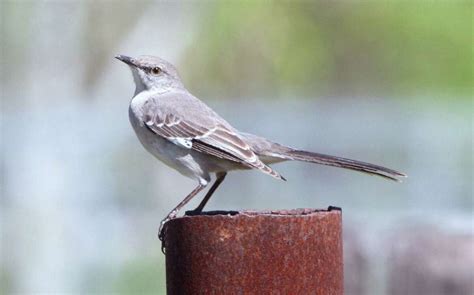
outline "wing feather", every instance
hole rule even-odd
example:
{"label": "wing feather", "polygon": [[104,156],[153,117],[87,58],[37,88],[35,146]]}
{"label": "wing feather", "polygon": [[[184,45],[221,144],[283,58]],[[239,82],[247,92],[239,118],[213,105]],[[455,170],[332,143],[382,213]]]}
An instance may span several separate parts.
{"label": "wing feather", "polygon": [[240,163],[250,168],[255,168],[278,179],[284,179],[282,176],[261,161],[248,144],[235,132],[222,124],[217,123],[207,126],[189,121],[172,114],[162,114],[155,112],[156,113],[144,115],[146,127],[156,134],[174,143],[193,150],[220,158]]}

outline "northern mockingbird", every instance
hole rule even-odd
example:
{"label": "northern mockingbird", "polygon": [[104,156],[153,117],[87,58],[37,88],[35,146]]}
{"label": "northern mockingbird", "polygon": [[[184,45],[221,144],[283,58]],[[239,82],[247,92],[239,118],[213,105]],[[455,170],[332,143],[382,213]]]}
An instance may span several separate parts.
{"label": "northern mockingbird", "polygon": [[169,166],[184,175],[198,181],[197,187],[176,206],[160,224],[159,237],[163,239],[162,230],[165,223],[176,216],[180,209],[211,182],[211,174],[216,173],[216,180],[200,204],[194,211],[200,213],[214,192],[223,181],[227,173],[232,170],[249,169],[256,169],[277,179],[286,179],[268,165],[289,160],[295,160],[355,170],[397,181],[406,174],[380,166],[349,159],[295,149],[275,143],[265,138],[238,131],[209,107],[189,92],[184,86],[174,66],[161,58],[150,56],[142,56],[135,58],[117,54],[116,58],[130,66],[136,87],[129,109],[129,118],[138,138],[147,151]]}

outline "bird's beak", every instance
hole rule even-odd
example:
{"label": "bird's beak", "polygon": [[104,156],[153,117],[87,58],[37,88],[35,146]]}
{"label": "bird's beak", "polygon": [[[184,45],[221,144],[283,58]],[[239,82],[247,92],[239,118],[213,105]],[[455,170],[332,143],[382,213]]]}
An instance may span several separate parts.
{"label": "bird's beak", "polygon": [[133,58],[123,55],[116,55],[115,58],[131,66],[136,67],[138,66]]}

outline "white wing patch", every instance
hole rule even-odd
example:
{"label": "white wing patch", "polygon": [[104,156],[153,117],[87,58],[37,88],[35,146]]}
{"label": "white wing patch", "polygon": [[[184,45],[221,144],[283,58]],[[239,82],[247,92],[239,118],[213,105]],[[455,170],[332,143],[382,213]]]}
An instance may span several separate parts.
{"label": "white wing patch", "polygon": [[183,147],[187,149],[191,149],[192,147],[192,143],[191,139],[187,138],[173,137],[169,137],[168,140],[177,145]]}
{"label": "white wing patch", "polygon": [[172,122],[168,124],[166,124],[167,127],[171,127],[177,125],[181,123],[181,120],[177,120],[177,121]]}
{"label": "white wing patch", "polygon": [[177,125],[181,123],[181,120],[174,121],[169,123],[163,123],[163,122],[155,125],[153,119],[150,118],[150,119],[145,122],[147,126],[152,126],[154,125],[157,127],[162,128],[163,126],[170,127]]}
{"label": "white wing patch", "polygon": [[[148,126],[153,126],[154,124],[153,120],[151,119],[153,118],[148,118],[148,120],[144,123]],[[159,127],[162,127],[163,125],[163,123],[161,123],[156,125]]]}
{"label": "white wing patch", "polygon": [[[193,148],[192,147],[192,140],[195,139],[202,139],[207,137],[211,134],[217,130],[217,127],[211,129],[205,133],[199,136],[182,138],[183,137],[172,137],[166,138],[175,144],[182,147],[189,149]],[[180,123],[181,121],[180,119],[179,121],[173,122],[169,124],[165,124],[167,127],[171,127]],[[162,125],[164,124],[162,123],[158,125]]]}

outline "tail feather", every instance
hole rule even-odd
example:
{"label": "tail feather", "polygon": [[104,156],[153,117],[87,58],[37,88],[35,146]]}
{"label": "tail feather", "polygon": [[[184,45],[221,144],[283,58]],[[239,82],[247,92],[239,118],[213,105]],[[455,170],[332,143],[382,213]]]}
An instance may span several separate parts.
{"label": "tail feather", "polygon": [[271,141],[265,138],[250,134],[241,132],[242,138],[243,136],[264,164],[271,164],[289,160],[295,160],[308,162],[330,166],[339,167],[379,176],[396,181],[401,181],[399,179],[407,176],[403,173],[399,172],[395,170],[380,166],[355,160],[339,157],[299,150],[294,149]]}
{"label": "tail feather", "polygon": [[261,170],[264,174],[265,173],[277,179],[279,179],[285,181],[286,181],[286,178],[284,177],[279,173],[270,167],[264,164],[265,165],[260,168],[257,169]]}
{"label": "tail feather", "polygon": [[395,170],[380,166],[350,159],[333,156],[311,152],[299,150],[291,150],[286,151],[280,155],[287,159],[303,161],[308,162],[330,166],[339,167],[366,173],[383,177],[392,180],[396,181],[400,181],[400,178],[407,176],[403,173],[399,172]]}

